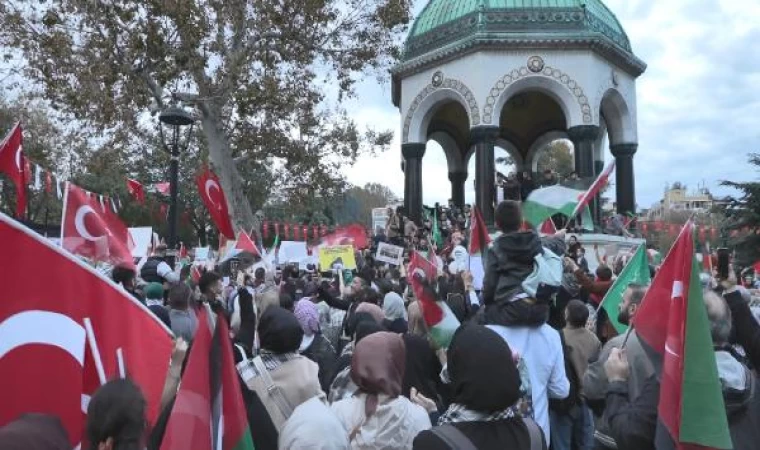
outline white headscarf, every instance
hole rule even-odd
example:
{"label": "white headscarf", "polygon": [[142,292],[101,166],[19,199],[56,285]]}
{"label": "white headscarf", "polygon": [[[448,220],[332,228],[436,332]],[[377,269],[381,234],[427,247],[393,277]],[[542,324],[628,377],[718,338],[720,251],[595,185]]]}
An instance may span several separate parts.
{"label": "white headscarf", "polygon": [[401,318],[408,320],[407,312],[402,298],[395,292],[390,292],[385,295],[383,305],[383,309],[386,319],[392,321]]}
{"label": "white headscarf", "polygon": [[333,412],[317,396],[298,406],[285,424],[279,436],[279,450],[349,450],[350,446],[347,432]]}

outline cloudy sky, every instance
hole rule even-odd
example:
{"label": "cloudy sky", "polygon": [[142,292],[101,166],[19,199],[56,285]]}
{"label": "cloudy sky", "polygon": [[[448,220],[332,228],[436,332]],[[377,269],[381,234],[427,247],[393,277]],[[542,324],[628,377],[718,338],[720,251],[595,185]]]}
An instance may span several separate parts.
{"label": "cloudy sky", "polygon": [[[636,186],[638,206],[647,208],[661,198],[665,184],[680,181],[693,189],[704,183],[716,194],[723,195],[729,192],[716,186],[723,179],[739,180],[756,179],[758,173],[746,168],[746,153],[760,151],[760,29],[760,2],[727,0],[604,0],[627,31],[635,53],[649,65],[637,84],[638,97],[639,149],[635,159]],[[348,108],[359,122],[372,127],[395,130],[396,137],[391,150],[375,158],[366,157],[345,172],[350,182],[361,185],[368,182],[384,183],[399,195],[403,195],[403,174],[400,169],[400,117],[390,100],[390,85],[380,85],[372,78],[362,84],[358,97]],[[423,189],[425,202],[447,201],[451,193],[443,151],[431,143],[423,160]],[[419,13],[428,0],[416,0],[415,12]],[[468,180],[468,201],[474,201],[474,193]]]}

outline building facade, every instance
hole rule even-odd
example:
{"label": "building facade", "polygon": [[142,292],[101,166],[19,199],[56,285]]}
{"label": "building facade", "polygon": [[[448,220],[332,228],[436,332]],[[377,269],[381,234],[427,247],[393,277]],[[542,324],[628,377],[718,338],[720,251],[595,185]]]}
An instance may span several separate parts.
{"label": "building facade", "polygon": [[433,140],[440,144],[446,155],[454,203],[463,205],[468,162],[471,157],[476,157],[476,202],[487,223],[493,223],[495,169],[494,146],[504,148],[512,156],[519,170],[534,170],[538,151],[554,139],[569,139],[574,143],[576,173],[588,184],[604,168],[604,151],[602,143],[607,135],[617,166],[617,206],[622,213],[635,211],[633,158],[638,146],[636,111],[636,80],[646,69],[645,63],[634,55],[627,35],[614,14],[599,0],[430,0],[415,22],[408,36],[402,61],[392,71],[393,84],[392,97],[401,114],[402,168],[405,172],[405,206],[410,217],[418,221],[422,213],[421,171],[427,142]]}

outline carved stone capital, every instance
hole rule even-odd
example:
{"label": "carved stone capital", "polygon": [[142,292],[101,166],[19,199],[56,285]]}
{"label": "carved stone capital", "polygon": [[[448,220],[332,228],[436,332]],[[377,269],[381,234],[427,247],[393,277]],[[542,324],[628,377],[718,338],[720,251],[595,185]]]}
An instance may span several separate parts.
{"label": "carved stone capital", "polygon": [[624,143],[620,144],[611,145],[610,148],[611,152],[616,158],[621,157],[633,157],[637,151],[638,145],[637,143]]}
{"label": "carved stone capital", "polygon": [[402,153],[403,157],[407,160],[416,158],[420,159],[424,156],[426,148],[426,143],[406,143],[402,145]]}
{"label": "carved stone capital", "polygon": [[574,142],[586,140],[595,140],[599,137],[600,131],[600,127],[595,125],[582,125],[580,126],[571,127],[567,130],[569,138]]}

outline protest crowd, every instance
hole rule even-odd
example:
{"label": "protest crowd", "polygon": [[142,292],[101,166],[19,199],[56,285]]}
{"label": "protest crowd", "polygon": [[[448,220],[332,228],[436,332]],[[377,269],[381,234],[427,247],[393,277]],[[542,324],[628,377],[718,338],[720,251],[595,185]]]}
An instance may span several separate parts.
{"label": "protest crowd", "polygon": [[[760,326],[750,311],[749,300],[757,293],[751,275],[737,285],[736,274],[694,273],[689,223],[664,262],[653,262],[642,245],[628,253],[603,258],[592,274],[579,238],[563,230],[549,235],[524,226],[521,202],[507,199],[495,211],[497,231],[493,243],[475,208],[435,207],[419,225],[404,216],[402,208],[392,210],[385,229],[379,229],[365,248],[354,251],[355,267],[274,264],[264,256],[258,264],[233,274],[187,265],[175,271],[168,262],[165,246],[159,246],[137,267],[115,266],[110,278],[156,317],[175,337],[154,421],[147,420],[148,403],[139,385],[127,376],[106,382],[89,399],[82,439],[93,449],[155,449],[210,448],[196,443],[210,436],[215,448],[298,449],[679,449],[678,434],[699,434],[706,427],[719,448],[751,449],[760,441],[760,407],[755,368],[760,367]],[[0,449],[72,448],[66,431],[56,416],[24,414],[0,428]],[[207,389],[222,376],[224,402]],[[694,384],[689,369],[715,374],[715,387],[703,373]],[[672,296],[682,303],[680,319],[668,308]],[[239,440],[228,446],[228,431],[235,423]],[[381,247],[400,251],[388,263]],[[695,335],[700,334],[707,350],[699,350]],[[672,322],[686,333],[670,335]],[[216,371],[210,358],[221,352]],[[703,359],[708,364],[696,368],[693,359]],[[689,279],[673,287],[684,273]],[[701,420],[684,422],[695,413]],[[729,433],[721,437],[721,422]]]}

